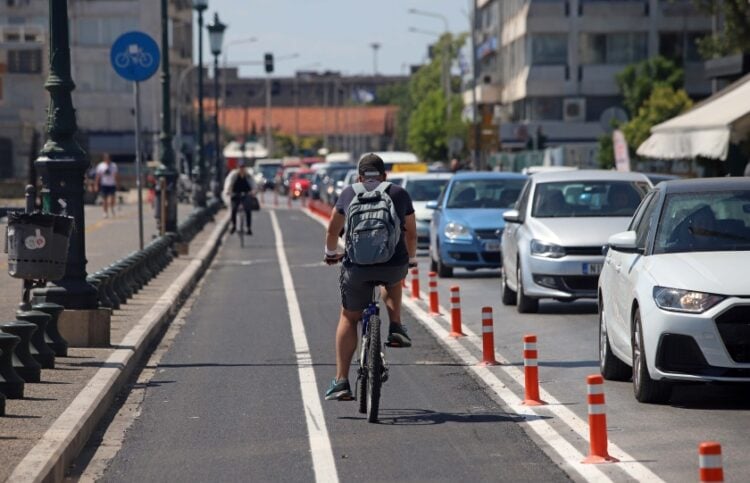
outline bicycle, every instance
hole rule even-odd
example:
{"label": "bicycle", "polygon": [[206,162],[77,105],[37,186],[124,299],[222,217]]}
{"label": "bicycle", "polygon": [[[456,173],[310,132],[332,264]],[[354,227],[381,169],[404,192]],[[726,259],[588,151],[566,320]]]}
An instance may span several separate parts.
{"label": "bicycle", "polygon": [[246,221],[245,203],[248,203],[247,197],[250,195],[243,193],[237,198],[239,202],[237,217],[239,216],[237,227],[237,231],[239,236],[240,242],[240,247],[244,249],[244,237],[245,239],[247,220]]}
{"label": "bicycle", "polygon": [[355,399],[359,396],[359,412],[367,415],[368,422],[375,424],[378,420],[379,405],[382,385],[388,380],[388,369],[385,358],[385,345],[381,343],[381,324],[379,303],[380,293],[380,287],[376,286],[373,291],[372,301],[364,311],[360,322],[362,327],[357,376]]}

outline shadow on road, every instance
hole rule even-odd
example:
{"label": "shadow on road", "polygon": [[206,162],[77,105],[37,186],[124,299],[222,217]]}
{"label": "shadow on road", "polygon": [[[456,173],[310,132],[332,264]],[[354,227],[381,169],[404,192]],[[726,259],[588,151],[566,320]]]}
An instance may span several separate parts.
{"label": "shadow on road", "polygon": [[[431,425],[449,423],[475,423],[518,422],[530,421],[538,419],[549,419],[548,417],[542,416],[529,416],[525,417],[503,413],[447,413],[421,409],[403,409],[393,410],[381,409],[379,416],[379,424],[388,425]],[[339,419],[364,419],[364,415],[362,418],[352,417],[342,417]]]}
{"label": "shadow on road", "polygon": [[587,301],[564,302],[552,301],[541,301],[539,308],[539,314],[566,314],[570,315],[587,314],[598,314],[598,308],[595,300]]}
{"label": "shadow on road", "polygon": [[731,385],[705,384],[675,385],[669,405],[677,408],[697,410],[750,410],[750,383]]}

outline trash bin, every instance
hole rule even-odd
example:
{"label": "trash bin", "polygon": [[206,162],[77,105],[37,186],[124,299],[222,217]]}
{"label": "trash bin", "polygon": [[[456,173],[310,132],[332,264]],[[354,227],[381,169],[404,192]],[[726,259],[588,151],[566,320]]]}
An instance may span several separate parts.
{"label": "trash bin", "polygon": [[37,212],[33,213],[15,213],[9,214],[6,236],[6,253],[8,253],[8,271],[12,277],[30,280],[58,280],[64,276],[71,233],[74,219],[70,217]]}

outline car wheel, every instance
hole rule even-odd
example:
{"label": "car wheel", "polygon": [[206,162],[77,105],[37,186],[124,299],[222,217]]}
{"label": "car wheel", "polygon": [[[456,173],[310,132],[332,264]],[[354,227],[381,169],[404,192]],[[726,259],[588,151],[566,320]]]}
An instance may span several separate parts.
{"label": "car wheel", "polygon": [[453,277],[453,268],[445,265],[439,257],[438,254],[437,267],[437,273],[440,278],[449,278]]}
{"label": "car wheel", "polygon": [[430,259],[430,271],[433,272],[437,272],[438,270],[438,265],[436,261],[431,256]]}
{"label": "car wheel", "polygon": [[517,311],[520,313],[537,313],[539,308],[539,299],[528,296],[524,293],[520,261],[517,265],[517,290],[516,294],[517,298]]}
{"label": "car wheel", "polygon": [[507,306],[511,306],[516,304],[517,295],[516,292],[510,289],[507,283],[507,276],[504,267],[501,270],[501,275],[502,293],[501,300],[503,304]]}
{"label": "car wheel", "polygon": [[633,360],[632,376],[634,393],[636,399],[640,402],[645,403],[662,404],[667,402],[671,396],[672,385],[665,381],[658,381],[651,379],[648,368],[646,358],[644,351],[643,337],[640,310],[636,309],[633,322],[631,341]]}
{"label": "car wheel", "polygon": [[603,304],[600,302],[599,311],[599,358],[600,372],[605,379],[615,381],[626,381],[630,379],[632,375],[632,369],[626,364],[619,359],[612,353],[608,338],[608,334],[603,315]]}

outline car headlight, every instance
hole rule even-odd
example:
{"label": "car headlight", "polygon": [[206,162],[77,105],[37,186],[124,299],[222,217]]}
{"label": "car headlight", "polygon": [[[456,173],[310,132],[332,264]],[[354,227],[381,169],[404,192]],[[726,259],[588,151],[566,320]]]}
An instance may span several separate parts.
{"label": "car headlight", "polygon": [[453,222],[446,223],[446,225],[444,230],[445,236],[451,239],[471,239],[471,235],[469,229],[465,226],[461,224]]}
{"label": "car headlight", "polygon": [[656,286],[653,290],[653,297],[657,306],[662,309],[671,311],[691,313],[703,313],[723,300],[725,297],[713,294],[680,289]]}
{"label": "car headlight", "polygon": [[545,243],[535,239],[532,240],[530,245],[531,255],[549,258],[560,258],[566,255],[564,248],[558,245],[549,243]]}

